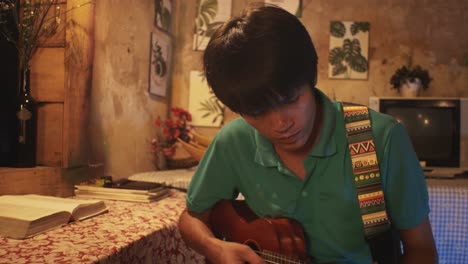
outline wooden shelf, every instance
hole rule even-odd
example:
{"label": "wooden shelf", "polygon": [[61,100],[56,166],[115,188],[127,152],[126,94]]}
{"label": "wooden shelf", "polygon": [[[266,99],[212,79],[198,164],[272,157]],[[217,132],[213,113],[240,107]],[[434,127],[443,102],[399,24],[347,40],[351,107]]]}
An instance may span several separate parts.
{"label": "wooden shelf", "polygon": [[[39,102],[38,113],[37,152],[36,158],[37,164],[46,165],[32,168],[22,168],[0,167],[0,195],[7,194],[38,194],[65,197],[73,195],[73,185],[86,179],[103,175],[102,167],[88,167],[90,146],[87,135],[90,92],[92,85],[92,69],[94,49],[94,5],[88,4],[76,9],[71,12],[63,12],[63,28],[45,45],[40,47],[31,61],[31,79],[32,95]],[[61,3],[63,10],[69,10],[81,4],[80,0],[66,0]]]}
{"label": "wooden shelf", "polygon": [[98,177],[103,175],[103,167],[81,167],[71,168],[45,167],[39,166],[41,167],[25,168],[20,168],[0,167],[0,195],[9,194],[36,194],[66,197],[72,196],[73,194],[74,185],[90,178]]}

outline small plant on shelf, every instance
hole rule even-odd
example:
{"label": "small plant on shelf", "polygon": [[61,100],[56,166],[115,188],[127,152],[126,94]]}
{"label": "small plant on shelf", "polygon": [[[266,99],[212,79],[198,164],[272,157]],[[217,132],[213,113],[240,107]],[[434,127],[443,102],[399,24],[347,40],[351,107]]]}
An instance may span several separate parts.
{"label": "small plant on shelf", "polygon": [[432,79],[429,74],[429,71],[423,68],[419,65],[413,66],[411,56],[407,64],[397,69],[390,79],[390,83],[394,89],[401,93],[402,86],[406,84],[414,84],[419,86],[423,89],[427,89]]}

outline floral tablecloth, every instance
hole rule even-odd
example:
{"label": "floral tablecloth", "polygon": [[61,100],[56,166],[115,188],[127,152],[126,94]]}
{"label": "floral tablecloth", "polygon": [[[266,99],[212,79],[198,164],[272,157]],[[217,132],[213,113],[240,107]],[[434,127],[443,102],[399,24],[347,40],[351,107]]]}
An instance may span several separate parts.
{"label": "floral tablecloth", "polygon": [[117,201],[105,201],[109,208],[109,212],[80,222],[73,222],[67,225],[24,240],[17,240],[0,237],[0,263],[159,263],[205,263],[204,258],[185,246],[177,229],[177,220],[185,205],[185,193],[175,192],[172,196],[157,202],[149,203],[136,203]]}

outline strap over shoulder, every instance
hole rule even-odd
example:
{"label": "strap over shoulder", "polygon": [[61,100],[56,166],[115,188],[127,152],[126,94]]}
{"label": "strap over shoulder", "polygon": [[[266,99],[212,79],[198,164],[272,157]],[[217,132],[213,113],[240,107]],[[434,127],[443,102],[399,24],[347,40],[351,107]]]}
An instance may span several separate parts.
{"label": "strap over shoulder", "polygon": [[369,239],[390,229],[390,221],[387,214],[386,209],[383,189],[382,188],[381,177],[372,131],[368,107],[360,105],[351,105],[347,104],[343,106],[343,112],[348,143],[351,158],[355,184],[366,238]]}

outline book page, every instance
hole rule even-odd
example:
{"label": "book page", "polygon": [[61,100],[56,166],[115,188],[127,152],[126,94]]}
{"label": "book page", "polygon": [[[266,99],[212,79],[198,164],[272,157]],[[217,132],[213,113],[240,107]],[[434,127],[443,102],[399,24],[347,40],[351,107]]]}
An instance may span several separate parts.
{"label": "book page", "polygon": [[57,211],[64,211],[68,212],[73,215],[72,219],[79,220],[99,214],[108,210],[105,205],[102,201],[94,200],[83,200],[48,196],[29,194],[27,195],[6,195],[0,196],[0,203],[5,204],[12,204],[18,206],[25,206],[39,208],[46,210],[47,209],[51,209]]}
{"label": "book page", "polygon": [[130,194],[145,195],[153,193],[156,193],[162,190],[164,190],[165,186],[160,185],[157,187],[148,190],[134,189],[118,188],[106,187],[102,187],[87,185],[75,185],[75,189],[79,190],[83,190],[97,192],[102,192],[116,194]]}
{"label": "book page", "polygon": [[195,168],[191,168],[187,169],[181,169],[169,170],[153,171],[137,173],[128,177],[129,180],[145,182],[149,182],[158,183],[169,186],[184,190],[188,188],[192,177],[195,171]]}
{"label": "book page", "polygon": [[[161,190],[157,192],[146,193],[142,194],[138,193],[129,193],[123,192],[125,193],[115,192],[109,192],[97,190],[77,189],[75,189],[75,196],[78,196],[78,194],[96,194],[100,195],[104,197],[126,197],[145,198],[149,198],[161,195],[161,194],[169,192],[170,190],[166,188]],[[100,198],[94,198],[97,199],[102,199]]]}
{"label": "book page", "polygon": [[[0,203],[0,217],[10,218],[15,219],[22,219],[28,221],[32,221],[62,211],[58,210],[49,208],[38,208],[33,206],[14,204],[10,204]],[[67,211],[67,213],[70,218],[71,214]]]}
{"label": "book page", "polygon": [[72,219],[76,221],[80,221],[109,211],[107,207],[103,201],[99,201],[94,203],[88,204],[80,204],[72,213]]}
{"label": "book page", "polygon": [[26,205],[22,205],[6,204],[0,203],[0,233],[1,235],[17,239],[21,239],[52,229],[65,225],[69,222],[71,215],[69,212],[47,208],[37,208]]}
{"label": "book page", "polygon": [[132,195],[126,196],[117,196],[108,194],[96,193],[92,192],[88,193],[77,190],[78,192],[76,193],[77,197],[89,198],[96,199],[117,200],[121,201],[136,202],[144,202],[146,203],[158,201],[167,197],[171,195],[172,193],[171,191],[161,192],[157,195],[145,196],[135,196],[137,195],[131,196]]}

